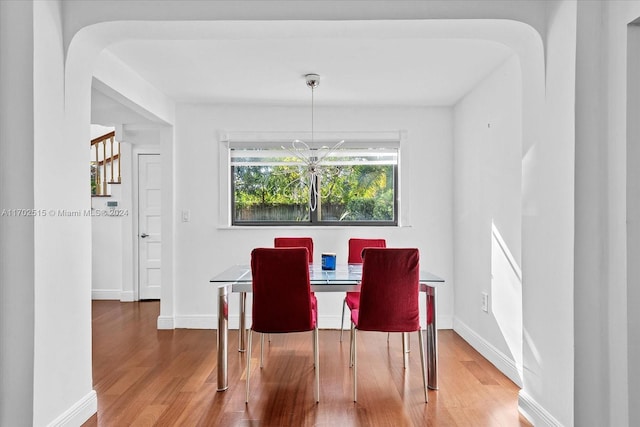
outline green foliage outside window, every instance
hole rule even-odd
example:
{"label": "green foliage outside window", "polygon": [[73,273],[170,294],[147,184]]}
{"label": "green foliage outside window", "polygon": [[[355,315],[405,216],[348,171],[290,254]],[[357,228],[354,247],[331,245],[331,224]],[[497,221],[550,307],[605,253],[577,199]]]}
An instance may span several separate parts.
{"label": "green foliage outside window", "polygon": [[91,195],[96,195],[97,193],[97,176],[98,172],[97,167],[94,163],[91,164],[90,175],[91,191]]}
{"label": "green foliage outside window", "polygon": [[309,205],[311,194],[309,190],[309,175],[304,166],[294,165],[262,165],[252,166],[242,165],[233,167],[234,223],[293,222],[388,223],[395,223],[395,190],[395,164],[346,164],[321,166],[318,176],[318,185],[320,196],[317,212],[311,212]]}

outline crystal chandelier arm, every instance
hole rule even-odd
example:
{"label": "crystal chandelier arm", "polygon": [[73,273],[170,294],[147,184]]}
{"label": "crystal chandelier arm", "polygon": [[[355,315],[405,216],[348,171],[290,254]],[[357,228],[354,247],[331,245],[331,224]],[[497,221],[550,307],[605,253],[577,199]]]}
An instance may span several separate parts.
{"label": "crystal chandelier arm", "polygon": [[280,147],[285,150],[286,150],[299,160],[308,165],[310,164],[311,160],[299,150],[295,147],[295,142],[300,142],[305,143],[299,140],[296,140],[292,142],[293,149],[283,146]]}
{"label": "crystal chandelier arm", "polygon": [[329,155],[335,152],[345,141],[346,140],[342,140],[336,144],[331,148],[327,150],[325,154],[319,157],[316,163],[319,164]]}
{"label": "crystal chandelier arm", "polygon": [[[312,161],[310,157],[305,155],[305,151],[310,153],[311,149],[308,144],[301,140],[296,139],[292,143],[292,147],[295,152],[297,152],[299,157],[303,158],[306,163],[311,163]],[[305,147],[302,149],[296,146],[296,144],[301,144]]]}

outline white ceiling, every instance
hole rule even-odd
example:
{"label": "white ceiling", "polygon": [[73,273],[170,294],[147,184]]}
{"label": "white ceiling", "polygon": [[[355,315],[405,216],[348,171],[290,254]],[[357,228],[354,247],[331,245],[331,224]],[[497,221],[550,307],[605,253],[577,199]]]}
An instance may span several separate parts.
{"label": "white ceiling", "polygon": [[386,39],[364,38],[291,38],[224,40],[208,40],[128,41],[111,46],[108,50],[158,89],[177,101],[227,103],[288,104],[309,103],[310,91],[306,86],[304,76],[307,72],[321,74],[321,84],[315,92],[315,105],[452,105],[506,59],[512,53],[505,45],[472,39],[461,40],[402,38]]}
{"label": "white ceiling", "polygon": [[[156,36],[113,43],[106,51],[119,59],[160,91],[177,102],[203,102],[221,104],[301,105],[310,103],[311,92],[305,83],[304,74],[315,73],[321,76],[320,86],[315,90],[315,105],[402,106],[452,106],[508,58],[514,52],[502,44],[481,39],[453,37],[449,34],[419,33],[406,23],[396,22],[356,24],[350,23],[297,23],[229,24],[224,33],[212,36],[195,25],[194,37],[172,37],[169,33],[161,40]],[[92,101],[92,121],[103,125],[149,123],[149,119],[139,115],[127,103],[109,96],[108,89],[94,86]]]}

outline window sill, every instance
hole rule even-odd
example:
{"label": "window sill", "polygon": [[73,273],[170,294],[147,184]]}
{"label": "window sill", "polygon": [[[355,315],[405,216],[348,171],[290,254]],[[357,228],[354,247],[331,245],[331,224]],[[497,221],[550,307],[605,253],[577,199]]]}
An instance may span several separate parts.
{"label": "window sill", "polygon": [[354,229],[364,229],[369,228],[382,229],[405,228],[412,228],[412,225],[307,225],[303,226],[289,225],[284,225],[280,226],[276,225],[244,225],[240,226],[234,225],[220,225],[215,228],[218,230],[268,230],[272,229],[283,230],[310,230],[308,229],[318,230],[322,229],[327,230],[341,230],[353,228]]}

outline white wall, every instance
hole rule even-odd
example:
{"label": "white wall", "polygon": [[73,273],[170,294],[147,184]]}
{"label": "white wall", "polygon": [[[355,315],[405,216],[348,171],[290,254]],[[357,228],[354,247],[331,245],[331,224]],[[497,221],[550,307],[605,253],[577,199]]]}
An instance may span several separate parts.
{"label": "white wall", "polygon": [[[35,218],[35,304],[33,425],[40,426],[49,424],[70,408],[75,408],[67,413],[67,422],[77,423],[96,410],[97,404],[92,385],[90,284],[91,276],[91,226],[89,217],[69,217],[49,214]],[[33,182],[35,206],[48,212],[59,210],[82,211],[90,208],[90,188],[87,170],[89,126],[84,127],[85,136],[82,145],[66,133],[64,67],[61,8],[60,2],[34,2],[34,156]]]}
{"label": "white wall", "polygon": [[573,339],[574,279],[574,144],[575,73],[576,2],[569,0],[545,1],[548,14],[548,25],[546,32],[544,103],[539,111],[540,116],[539,129],[523,128],[523,217],[522,222],[523,322],[524,388],[520,395],[521,408],[533,399],[542,410],[526,411],[542,424],[574,425],[573,401],[574,365]]}
{"label": "white wall", "polygon": [[[520,408],[538,424],[574,425],[573,401],[574,365],[573,339],[574,233],[574,166],[575,48],[576,2],[570,0],[544,1],[547,12],[545,62],[544,100],[535,113],[525,111],[523,122],[523,215],[522,222],[523,330],[524,387],[520,394]],[[523,64],[522,69],[524,74],[528,65]]]}
{"label": "white wall", "polygon": [[[219,218],[221,201],[219,179],[230,172],[219,168],[219,136],[225,131],[306,131],[309,123],[309,108],[216,106],[210,105],[179,105],[176,114],[175,175],[176,211],[191,210],[191,222],[176,223],[175,234],[176,261],[175,266],[175,327],[216,327],[216,290],[207,280],[231,264],[249,263],[251,249],[261,246],[272,247],[274,237],[280,235],[307,235],[313,237],[316,262],[323,251],[336,252],[339,259],[346,261],[348,237],[385,237],[389,246],[420,248],[422,267],[444,278],[448,283],[438,292],[440,326],[450,327],[453,313],[452,291],[454,285],[452,281],[452,134],[451,110],[447,108],[367,108],[355,107],[315,108],[316,131],[346,131],[407,130],[408,142],[401,149],[401,198],[410,202],[410,223],[400,227],[227,227]],[[343,295],[319,295],[320,327],[339,327]],[[237,305],[232,297],[230,317],[231,327],[237,326]]]}
{"label": "white wall", "polygon": [[[638,60],[637,48],[630,55],[627,37],[637,40],[637,30],[629,30],[627,25],[640,17],[640,2],[611,1],[602,3],[604,20],[600,21],[604,28],[601,44],[592,44],[590,52],[600,60],[601,75],[591,76],[592,63],[586,58],[578,57],[577,72],[578,77],[585,75],[593,77],[578,80],[577,93],[583,97],[593,92],[595,86],[603,97],[596,101],[606,107],[599,119],[604,124],[603,137],[585,132],[584,143],[588,149],[603,153],[594,163],[592,159],[584,165],[603,169],[605,201],[595,204],[585,189],[582,197],[576,199],[576,217],[598,215],[606,225],[593,234],[588,246],[591,251],[602,250],[599,262],[603,281],[588,281],[580,289],[591,298],[603,298],[607,302],[591,306],[598,317],[608,321],[607,328],[603,330],[607,359],[599,365],[592,359],[576,372],[576,388],[587,386],[586,381],[595,371],[599,380],[588,399],[575,402],[583,422],[597,417],[598,408],[602,403],[598,390],[608,390],[609,425],[640,425],[640,391],[638,387],[640,380],[637,361],[640,356],[640,333],[638,329],[638,298],[636,294],[640,277],[637,270],[637,250],[640,240],[635,212],[639,209],[639,198],[635,190],[639,157],[628,151],[630,146],[637,146],[637,139],[627,139],[628,121],[637,122],[639,111],[629,104],[628,96],[637,96],[637,86],[628,85],[628,79],[637,79],[637,74],[631,74],[630,62]],[[591,113],[592,103],[581,102],[576,104],[576,128],[589,130],[594,117]],[[576,320],[576,325],[592,321],[588,315]],[[582,261],[576,268],[585,269],[589,266]],[[590,342],[585,336],[582,345]],[[589,7],[579,2],[581,8]]]}
{"label": "white wall", "polygon": [[[640,378],[640,368],[636,362],[640,359],[640,313],[638,309],[640,305],[640,290],[637,285],[640,280],[640,267],[636,261],[640,256],[640,190],[640,175],[638,165],[640,161],[640,97],[640,25],[638,21],[633,25],[628,27],[628,45],[627,70],[628,76],[627,133],[627,256],[629,261],[627,269],[627,302],[626,306],[627,318],[627,361],[633,362],[628,365],[628,376],[631,380]],[[640,384],[636,381],[629,381],[628,388],[629,419],[634,423],[640,422],[640,408],[631,402],[640,401]]]}
{"label": "white wall", "polygon": [[121,212],[130,212],[123,207],[121,185],[111,184],[111,197],[92,197],[91,202],[94,215],[91,219],[92,245],[92,277],[91,284],[93,300],[120,300],[124,289],[123,278],[123,228],[130,215],[109,214],[111,208],[107,206],[107,202],[118,202],[119,206],[115,209]]}
{"label": "white wall", "polygon": [[[575,254],[576,258],[575,271],[575,368],[576,378],[574,386],[575,394],[576,424],[588,426],[611,425],[626,425],[625,397],[610,407],[601,405],[603,394],[609,401],[612,391],[608,386],[609,345],[608,320],[606,274],[602,260],[605,255],[607,226],[606,217],[597,206],[607,205],[606,147],[599,142],[605,139],[606,121],[600,119],[606,115],[607,106],[602,100],[606,89],[600,82],[605,66],[603,54],[603,33],[602,18],[603,4],[596,2],[578,3],[578,30],[576,88],[576,187]],[[588,86],[589,90],[579,90]],[[621,306],[618,311],[625,311]]]}
{"label": "white wall", "polygon": [[[0,425],[31,425],[33,420],[32,406],[34,390],[33,354],[34,344],[34,314],[35,310],[34,289],[34,218],[30,216],[15,216],[1,215],[0,221]],[[34,167],[33,60],[33,6],[26,2],[0,2],[0,51],[2,55],[0,62],[0,152],[0,209],[34,209],[33,171]]]}
{"label": "white wall", "polygon": [[[630,424],[640,423],[640,408],[634,403],[640,401],[640,368],[636,362],[640,359],[640,313],[637,309],[640,305],[640,290],[637,285],[640,280],[640,268],[636,261],[640,256],[640,194],[640,174],[637,167],[640,162],[640,128],[639,124],[640,106],[640,16],[635,15],[634,25],[628,26],[627,89],[627,172],[627,255],[628,259],[627,278],[627,316],[627,361],[632,361],[628,365],[628,399]],[[612,335],[616,338],[621,339],[619,330],[612,330]],[[619,295],[620,289],[616,286],[617,296],[615,303],[620,300]],[[617,369],[612,374],[618,374],[624,371]],[[618,349],[624,348],[618,344]]]}
{"label": "white wall", "polygon": [[[454,154],[453,159],[454,181],[454,280],[455,318],[454,329],[518,384],[522,384],[522,315],[521,282],[512,269],[519,270],[521,261],[522,89],[521,69],[517,57],[512,56],[459,102],[454,109]],[[480,305],[482,292],[489,293],[489,312],[483,312]],[[492,223],[505,244],[506,248],[493,247],[501,242],[492,234]],[[504,251],[510,252],[516,265],[511,267]]]}

